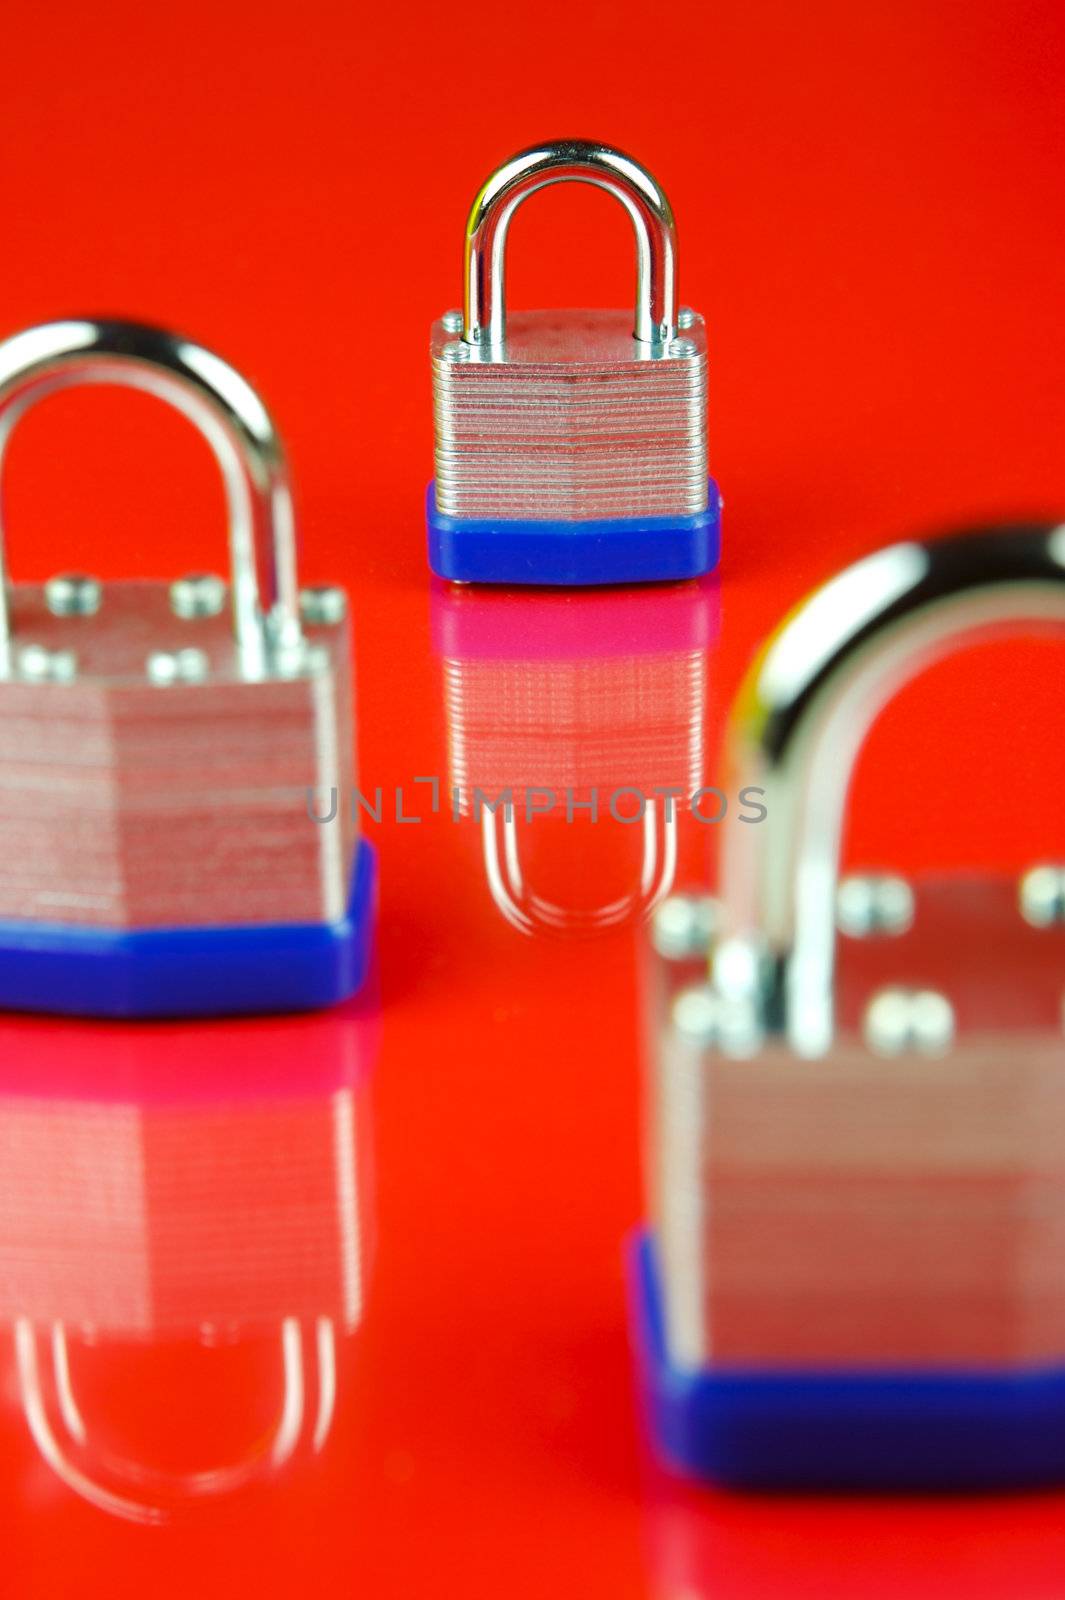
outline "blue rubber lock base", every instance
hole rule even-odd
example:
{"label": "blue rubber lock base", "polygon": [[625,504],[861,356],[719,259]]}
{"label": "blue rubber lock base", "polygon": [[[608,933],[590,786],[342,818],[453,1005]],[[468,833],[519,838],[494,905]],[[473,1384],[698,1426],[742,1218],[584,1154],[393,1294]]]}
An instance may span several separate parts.
{"label": "blue rubber lock base", "polygon": [[376,859],[373,849],[362,840],[356,851],[347,915],[334,924],[288,924],[133,930],[114,930],[32,922],[0,921],[0,1009],[104,1018],[197,1017],[305,1011],[329,1006],[355,994],[366,976],[371,951],[376,895]]}
{"label": "blue rubber lock base", "polygon": [[716,567],[720,553],[721,498],[716,483],[710,479],[707,510],[689,517],[645,517],[583,521],[536,521],[450,517],[437,510],[434,483],[429,484],[427,503],[430,567],[438,576],[456,582],[541,586],[587,586],[685,580],[703,575]]}
{"label": "blue rubber lock base", "polygon": [[775,1371],[726,1368],[687,1372],[672,1365],[666,1349],[656,1261],[651,1237],[641,1234],[629,1246],[629,1284],[640,1375],[652,1433],[662,1454],[683,1472],[727,1486],[757,1489],[920,1491],[987,1490],[1043,1486],[1065,1482],[1065,1369],[845,1371]]}

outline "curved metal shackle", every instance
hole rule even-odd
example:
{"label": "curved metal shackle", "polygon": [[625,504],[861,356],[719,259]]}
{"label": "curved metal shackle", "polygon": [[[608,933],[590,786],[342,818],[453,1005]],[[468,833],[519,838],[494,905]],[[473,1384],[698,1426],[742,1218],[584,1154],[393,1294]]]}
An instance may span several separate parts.
{"label": "curved metal shackle", "polygon": [[[94,384],[116,385],[144,391],[164,400],[192,422],[209,445],[222,472],[228,508],[232,601],[235,634],[244,660],[262,659],[269,644],[297,642],[300,633],[292,498],[283,447],[269,413],[250,383],[219,356],[178,334],[134,322],[80,318],[38,325],[0,341],[0,466],[13,429],[28,409],[47,395],[69,387]],[[10,629],[3,533],[0,526],[0,643],[6,652]]]}
{"label": "curved metal shackle", "polygon": [[465,267],[464,340],[473,345],[501,346],[505,339],[505,247],[510,222],[517,207],[536,190],[561,181],[583,181],[605,190],[622,202],[634,225],[637,250],[637,276],[634,339],[654,347],[668,343],[676,332],[676,241],[673,214],[666,195],[651,174],[636,160],[607,145],[575,139],[538,144],[512,157],[485,182],[472,205],[466,228]]}
{"label": "curved metal shackle", "polygon": [[813,1057],[826,1052],[832,1040],[836,886],[847,791],[856,756],[872,721],[897,689],[938,658],[991,633],[1029,631],[1047,623],[1065,626],[1065,524],[993,526],[938,541],[898,543],[859,561],[820,587],[790,615],[766,644],[738,695],[729,744],[731,779],[765,788],[768,816],[761,826],[734,830],[725,843],[722,861],[723,936],[712,961],[715,986],[727,997],[755,1003],[764,1026],[785,1030],[796,1053]]}

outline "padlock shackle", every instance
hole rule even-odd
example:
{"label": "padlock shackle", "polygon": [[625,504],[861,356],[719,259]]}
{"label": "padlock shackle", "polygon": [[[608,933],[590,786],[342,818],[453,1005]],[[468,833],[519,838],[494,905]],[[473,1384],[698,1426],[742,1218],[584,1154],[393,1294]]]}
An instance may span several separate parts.
{"label": "padlock shackle", "polygon": [[[243,660],[250,669],[263,662],[273,648],[298,644],[300,632],[292,497],[283,445],[267,409],[247,380],[215,353],[173,332],[133,322],[80,318],[34,326],[0,342],[0,472],[9,438],[20,418],[41,398],[71,386],[106,384],[142,390],[164,400],[193,423],[212,450],[223,477],[228,508],[233,626]],[[4,538],[0,525],[0,669],[7,671],[11,633]]]}
{"label": "padlock shackle", "polygon": [[836,885],[849,780],[861,745],[876,715],[900,687],[937,659],[985,636],[1065,624],[1065,524],[988,527],[948,539],[892,545],[854,564],[820,587],[791,614],[765,645],[739,692],[728,739],[731,782],[764,787],[768,816],[760,826],[733,829],[722,842],[723,937],[714,954],[714,981],[721,992],[754,1006],[768,1027],[784,1029],[799,1055],[821,1056],[832,1039]]}
{"label": "padlock shackle", "polygon": [[676,235],[672,211],[667,197],[652,175],[636,160],[607,145],[579,140],[564,140],[536,145],[510,158],[484,183],[472,206],[466,228],[465,263],[464,341],[475,346],[501,347],[505,341],[505,248],[510,222],[517,207],[535,191],[561,181],[582,181],[608,191],[624,205],[633,223],[638,251],[634,340],[656,349],[669,343],[676,333]]}

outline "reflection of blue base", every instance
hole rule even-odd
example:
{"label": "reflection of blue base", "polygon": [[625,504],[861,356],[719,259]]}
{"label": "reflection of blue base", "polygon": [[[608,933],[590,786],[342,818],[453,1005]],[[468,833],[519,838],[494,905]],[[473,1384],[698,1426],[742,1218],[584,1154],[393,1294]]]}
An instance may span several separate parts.
{"label": "reflection of blue base", "polygon": [[710,479],[707,510],[689,517],[645,517],[583,521],[536,521],[450,517],[437,510],[434,484],[430,484],[427,497],[430,566],[437,575],[451,581],[509,585],[586,586],[684,580],[703,575],[717,566],[720,550],[721,501],[717,485]]}
{"label": "reflection of blue base", "polygon": [[360,841],[355,859],[348,913],[339,923],[229,926],[126,931],[0,920],[0,1009],[93,1017],[138,1018],[254,1014],[311,1010],[337,1003],[355,993],[366,975],[371,948],[376,892],[376,858],[371,846]]}
{"label": "reflection of blue base", "polygon": [[946,1490],[1027,1487],[1065,1482],[1065,1368],[1004,1370],[811,1372],[726,1369],[685,1372],[672,1365],[666,1350],[656,1264],[651,1238],[641,1234],[630,1247],[630,1290],[640,1371],[652,1431],[663,1454],[687,1473],[731,1486],[764,1489]]}

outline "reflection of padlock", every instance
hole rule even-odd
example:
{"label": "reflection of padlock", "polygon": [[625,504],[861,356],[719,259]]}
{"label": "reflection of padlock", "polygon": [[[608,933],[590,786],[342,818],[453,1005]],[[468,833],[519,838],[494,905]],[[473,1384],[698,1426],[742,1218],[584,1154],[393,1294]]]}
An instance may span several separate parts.
{"label": "reflection of padlock", "polygon": [[[707,479],[705,326],[694,312],[676,309],[676,244],[672,211],[662,189],[639,163],[604,144],[562,140],[527,149],[503,165],[479,191],[466,226],[465,311],[448,313],[432,327],[432,360],[436,438],[435,481],[428,493],[430,564],[440,576],[461,581],[551,585],[622,583],[688,578],[710,571],[718,559],[720,504],[716,486]],[[607,310],[504,312],[504,253],[510,221],[520,203],[539,188],[568,179],[590,183],[616,196],[633,220],[637,247],[636,314]]]}
{"label": "reflection of padlock", "polygon": [[78,320],[31,328],[0,343],[0,456],[15,423],[37,399],[81,384],[116,384],[156,395],[190,419],[208,442],[222,470],[228,502],[233,626],[226,621],[226,585],[215,577],[109,584],[72,576],[0,591],[0,1007],[103,1015],[154,1015],[302,1009],[327,1004],[354,991],[365,971],[372,905],[372,859],[346,821],[317,829],[307,821],[307,791],[349,783],[353,757],[351,663],[342,590],[296,591],[292,499],[282,447],[268,413],[249,383],[217,356],[184,338],[135,324]]}
{"label": "reflection of padlock", "polygon": [[[432,593],[435,644],[442,659],[453,809],[480,822],[487,884],[502,914],[519,930],[576,933],[604,930],[643,916],[669,892],[676,868],[679,820],[702,781],[707,690],[707,652],[717,626],[718,583],[714,579],[660,590],[535,597],[435,586]],[[632,886],[585,905],[559,903],[534,889],[522,861],[521,833],[533,828],[543,835],[557,824],[553,847],[576,831],[585,878],[610,863],[594,859],[587,831],[593,805],[600,854],[628,856],[638,834],[639,873]]]}
{"label": "reflection of padlock", "polygon": [[[44,1459],[69,1487],[102,1509],[137,1521],[159,1522],[182,1505],[272,1480],[287,1466],[323,1450],[337,1400],[337,1336],[350,1334],[361,1320],[369,1253],[371,1190],[365,1083],[376,1045],[377,1014],[365,1006],[329,1017],[189,1030],[65,1028],[48,1032],[16,1019],[0,1027],[4,1066],[0,1102],[0,1319],[13,1324],[19,1392],[26,1421]],[[189,1391],[170,1394],[184,1456],[201,1463],[221,1454],[224,1464],[191,1468],[155,1464],[108,1437],[107,1398],[152,1351],[163,1352],[171,1385],[184,1374]],[[265,1360],[265,1399],[249,1445],[239,1410],[228,1430],[236,1443],[214,1445],[217,1418],[198,1398],[214,1364],[241,1362],[277,1340],[277,1361]],[[85,1402],[85,1366],[107,1376]]]}
{"label": "reflection of padlock", "polygon": [[[641,1335],[655,1429],[667,1454],[694,1473],[742,1484],[973,1485],[1065,1478],[1065,1047],[1065,868],[1041,866],[1014,883],[990,878],[967,880],[835,879],[848,773],[866,728],[895,687],[945,651],[994,629],[1065,620],[1065,530],[1033,527],[889,548],[850,568],[813,595],[768,643],[737,703],[735,757],[740,776],[766,788],[766,825],[730,834],[722,861],[722,902],[715,912],[676,900],[663,907],[655,942],[668,958],[659,983],[664,1017],[656,1052],[649,1183],[653,1231],[638,1257]],[[697,978],[699,933],[713,926],[710,981]],[[849,937],[836,961],[836,923]]]}

